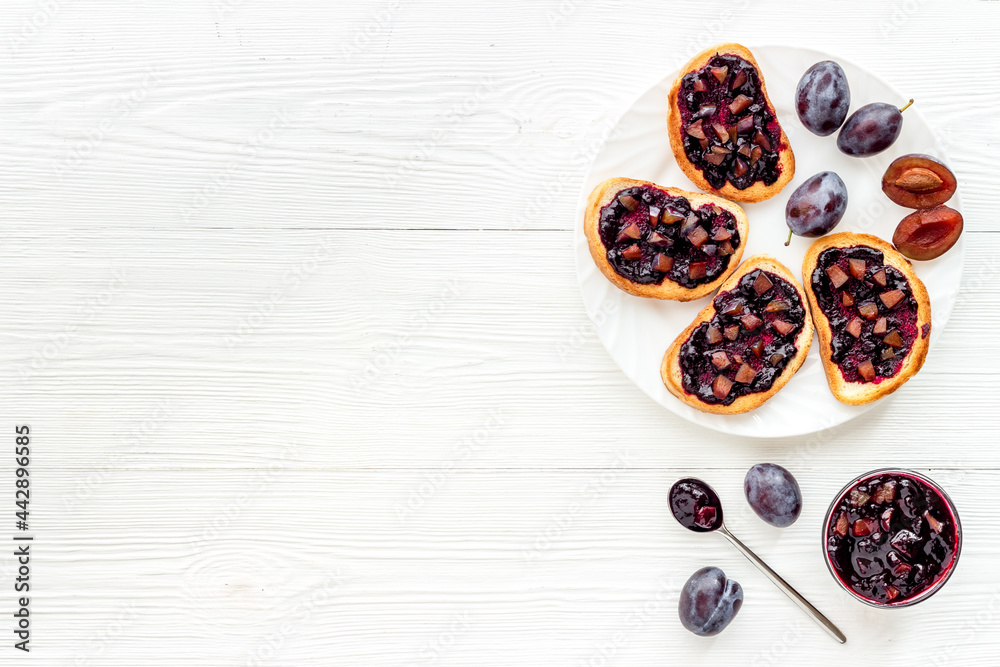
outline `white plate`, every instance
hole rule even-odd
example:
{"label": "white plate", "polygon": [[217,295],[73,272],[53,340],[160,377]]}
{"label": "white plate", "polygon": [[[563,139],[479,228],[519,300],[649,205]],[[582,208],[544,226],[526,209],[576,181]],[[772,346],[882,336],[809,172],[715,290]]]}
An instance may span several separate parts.
{"label": "white plate", "polygon": [[[580,196],[575,227],[576,268],[583,299],[601,341],[626,375],[654,400],[683,418],[721,432],[756,437],[777,437],[807,434],[842,424],[876,405],[850,406],[838,402],[830,392],[818,356],[818,336],[803,366],[782,390],[761,407],[743,415],[714,415],[697,411],[672,396],[663,385],[658,371],[665,349],[709,301],[710,296],[688,304],[635,297],[615,288],[598,270],[589,253],[582,225],[587,196],[602,180],[617,176],[648,180],[663,185],[697,190],[675,163],[666,134],[667,97],[677,72],[671,73],[645,93],[622,116],[593,162]],[[771,254],[800,276],[803,257],[812,240],[794,236],[789,247],[783,245],[787,232],[783,211],[789,195],[811,175],[827,169],[839,174],[850,191],[847,213],[835,231],[867,232],[890,240],[897,223],[910,211],[894,204],[881,192],[880,179],[889,163],[898,156],[914,152],[931,154],[947,162],[943,146],[919,111],[919,102],[905,112],[902,133],[894,145],[881,154],[864,160],[843,155],[836,147],[836,134],[821,138],[808,132],[799,121],[793,107],[794,91],[803,73],[815,62],[832,58],[841,64],[848,78],[852,95],[851,112],[872,101],[904,104],[908,99],[877,77],[846,60],[813,50],[780,46],[751,47],[762,71],[772,103],[796,155],[796,176],[778,196],[761,203],[744,205],[751,224],[744,259],[756,254]],[[915,263],[917,273],[927,286],[932,305],[930,355],[949,317],[959,289],[964,258],[964,238],[939,259]],[[958,192],[947,205],[962,210]]]}

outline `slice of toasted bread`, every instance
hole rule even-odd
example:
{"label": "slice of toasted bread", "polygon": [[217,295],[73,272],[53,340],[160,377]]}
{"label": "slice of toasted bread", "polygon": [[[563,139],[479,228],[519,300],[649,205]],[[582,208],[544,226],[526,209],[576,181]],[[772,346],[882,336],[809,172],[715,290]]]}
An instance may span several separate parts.
{"label": "slice of toasted bread", "polygon": [[678,104],[678,97],[683,77],[706,66],[711,58],[717,54],[738,56],[751,64],[757,71],[764,98],[777,119],[775,108],[768,97],[763,74],[751,52],[744,46],[734,43],[724,43],[706,49],[695,56],[681,69],[669,93],[667,122],[670,144],[677,163],[687,176],[698,188],[738,202],[759,202],[775,196],[793,179],[795,168],[794,155],[785,132],[781,128],[779,154],[780,172],[776,181],[769,186],[760,180],[740,191],[727,180],[721,189],[714,189],[705,178],[702,171],[689,160],[684,150],[682,119]]}
{"label": "slice of toasted bread", "polygon": [[[601,272],[616,286],[633,295],[667,300],[686,301],[697,299],[712,293],[721,282],[735,270],[741,259],[747,240],[749,228],[747,216],[739,205],[716,196],[682,190],[677,188],[658,185],[652,182],[625,178],[611,178],[598,185],[589,196],[584,221],[584,229],[591,255]],[[602,241],[599,230],[600,213],[622,190],[641,185],[648,185],[664,192],[673,197],[684,197],[694,209],[709,204],[714,204],[732,214],[736,221],[741,241],[730,258],[728,267],[715,279],[692,288],[686,287],[667,278],[659,284],[642,284],[634,282],[619,274],[607,259],[607,248]]]}
{"label": "slice of toasted bread", "polygon": [[[831,391],[838,400],[846,404],[857,405],[869,403],[895,391],[920,370],[926,358],[928,349],[931,318],[931,305],[925,286],[915,273],[910,262],[889,243],[873,235],[843,232],[822,237],[812,244],[805,255],[802,271],[803,282],[820,340],[820,355]],[[877,382],[847,382],[839,366],[831,360],[833,332],[829,320],[820,308],[812,284],[811,276],[818,263],[820,254],[828,248],[868,246],[882,252],[885,265],[894,267],[906,277],[917,304],[917,336],[896,375]]]}
{"label": "slice of toasted bread", "polygon": [[732,290],[744,276],[758,268],[781,277],[796,289],[805,311],[803,325],[795,337],[796,354],[774,380],[772,386],[767,391],[752,393],[737,397],[730,405],[706,403],[684,389],[680,364],[680,349],[699,325],[712,319],[716,312],[714,302],[707,305],[694,320],[674,341],[665,353],[661,366],[661,377],[667,389],[683,402],[701,411],[718,414],[741,414],[757,408],[778,392],[800,368],[806,357],[813,338],[813,326],[803,288],[789,269],[770,256],[756,254],[745,262],[720,286],[720,293]]}

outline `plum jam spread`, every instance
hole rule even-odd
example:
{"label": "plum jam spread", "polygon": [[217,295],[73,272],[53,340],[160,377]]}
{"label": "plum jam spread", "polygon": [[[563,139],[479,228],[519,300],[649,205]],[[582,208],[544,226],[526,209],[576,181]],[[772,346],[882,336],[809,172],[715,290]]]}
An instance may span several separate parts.
{"label": "plum jam spread", "polygon": [[682,78],[678,98],[682,136],[685,153],[690,162],[703,172],[704,177],[713,188],[720,189],[728,180],[736,189],[743,190],[757,182],[770,185],[776,182],[780,173],[781,129],[774,112],[765,99],[757,69],[739,56],[717,54],[700,70],[688,73]]}
{"label": "plum jam spread", "polygon": [[608,261],[619,275],[637,284],[661,284],[666,278],[689,289],[711,281],[725,272],[733,255],[741,242],[736,220],[732,213],[710,203],[694,210],[686,198],[673,196],[648,184],[623,189],[600,211],[599,230]]}
{"label": "plum jam spread", "polygon": [[844,379],[849,382],[877,383],[898,373],[907,354],[918,336],[926,337],[929,327],[918,330],[917,303],[907,279],[902,272],[885,264],[883,252],[869,246],[853,246],[845,248],[829,248],[821,253],[811,277],[811,285],[820,309],[827,318],[832,332],[831,345],[831,360],[838,365]]}
{"label": "plum jam spread", "polygon": [[706,403],[729,405],[739,397],[751,393],[767,391],[797,352],[795,340],[804,325],[806,312],[796,287],[775,274],[758,269],[745,274],[732,290],[720,292],[713,301],[715,316],[697,326],[681,347],[679,361],[684,390]]}
{"label": "plum jam spread", "polygon": [[669,505],[676,520],[684,527],[696,532],[706,532],[715,530],[722,525],[723,519],[721,502],[714,490],[702,481],[692,478],[685,478],[674,483],[669,494]]}
{"label": "plum jam spread", "polygon": [[843,583],[862,597],[877,603],[901,603],[934,585],[951,566],[957,554],[959,530],[949,505],[938,491],[919,478],[901,473],[882,473],[863,479],[848,490],[834,505],[827,524],[826,546],[830,564]]}

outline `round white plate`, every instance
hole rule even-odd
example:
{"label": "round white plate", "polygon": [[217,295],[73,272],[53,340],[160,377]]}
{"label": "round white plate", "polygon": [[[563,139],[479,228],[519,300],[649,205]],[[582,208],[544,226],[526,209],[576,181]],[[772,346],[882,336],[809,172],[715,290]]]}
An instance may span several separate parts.
{"label": "round white plate", "polygon": [[[817,337],[803,366],[784,388],[761,407],[743,415],[715,415],[697,411],[670,395],[658,375],[662,358],[667,347],[712,297],[686,303],[639,298],[617,289],[598,270],[589,253],[582,227],[586,198],[595,186],[610,177],[629,177],[690,190],[697,190],[675,163],[666,133],[667,97],[677,72],[673,72],[642,95],[622,116],[594,160],[579,199],[575,229],[576,268],[584,303],[602,342],[624,373],[655,401],[684,418],[720,432],[757,437],[780,437],[812,433],[844,423],[876,405],[850,406],[838,402],[830,393],[819,357]],[[889,163],[900,155],[917,152],[931,154],[947,162],[944,148],[920,112],[920,100],[905,112],[901,136],[890,149],[874,157],[861,159],[844,156],[836,147],[836,134],[818,138],[801,126],[793,105],[795,87],[806,69],[820,60],[835,59],[845,70],[851,89],[851,112],[870,102],[886,102],[904,105],[908,99],[874,75],[847,61],[815,50],[780,46],[751,47],[761,68],[770,97],[795,154],[796,176],[779,195],[765,202],[744,205],[751,224],[743,259],[759,254],[773,255],[800,277],[804,253],[813,240],[793,236],[790,247],[783,246],[787,232],[783,210],[790,194],[810,176],[824,170],[835,170],[848,186],[849,202],[845,216],[835,231],[867,232],[889,240],[898,222],[911,211],[893,204],[880,190],[881,177]],[[931,353],[949,317],[959,289],[965,250],[962,238],[953,249],[937,260],[913,263],[928,290],[932,305]],[[947,205],[962,210],[958,192]]]}

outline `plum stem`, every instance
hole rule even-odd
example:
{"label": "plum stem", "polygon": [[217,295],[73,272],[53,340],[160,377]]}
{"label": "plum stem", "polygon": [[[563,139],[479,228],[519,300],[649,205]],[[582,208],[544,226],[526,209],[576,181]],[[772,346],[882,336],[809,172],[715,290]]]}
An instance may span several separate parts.
{"label": "plum stem", "polygon": [[899,110],[901,114],[902,113],[914,103],[914,99],[911,98],[907,104]]}
{"label": "plum stem", "polygon": [[790,245],[791,238],[793,233],[791,229],[789,229],[788,237],[784,243],[784,247],[785,245],[786,247]]}

